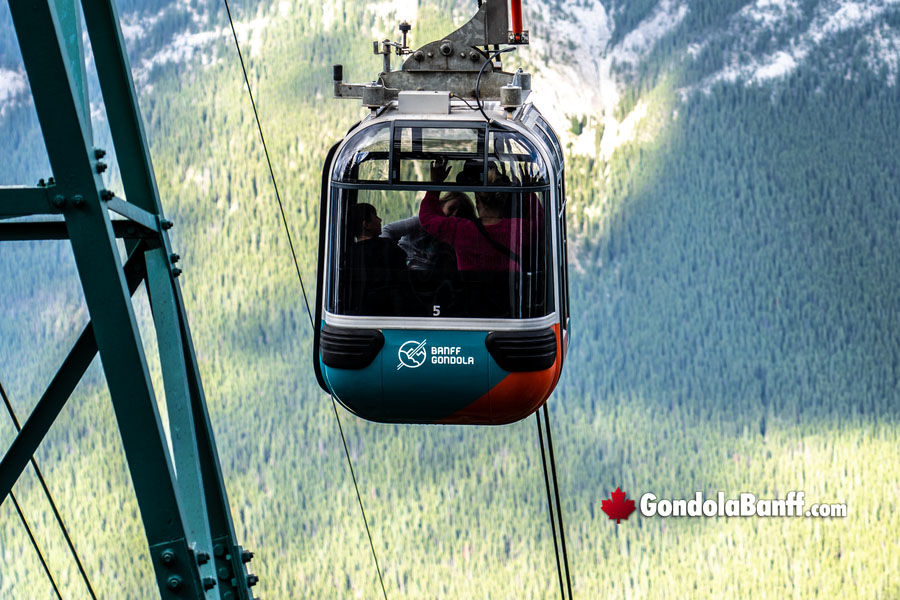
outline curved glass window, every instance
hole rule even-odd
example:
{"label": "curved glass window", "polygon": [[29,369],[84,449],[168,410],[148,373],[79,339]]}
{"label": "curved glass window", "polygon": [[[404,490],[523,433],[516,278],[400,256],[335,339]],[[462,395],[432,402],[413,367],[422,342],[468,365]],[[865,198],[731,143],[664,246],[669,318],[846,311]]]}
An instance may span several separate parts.
{"label": "curved glass window", "polygon": [[554,312],[551,228],[558,222],[551,213],[550,174],[533,142],[518,133],[476,122],[397,121],[367,127],[351,138],[335,161],[329,216],[329,260],[326,299],[327,311],[341,315],[447,318],[535,318]]}
{"label": "curved glass window", "polygon": [[326,309],[340,315],[447,318],[530,318],[545,316],[554,310],[551,232],[550,192],[548,187],[526,190],[466,190],[430,191],[345,188],[338,185],[332,187],[329,256],[327,275]]}
{"label": "curved glass window", "polygon": [[538,133],[544,141],[553,151],[556,161],[562,166],[564,158],[558,138],[555,132],[545,119],[538,117],[536,121],[538,128]]}
{"label": "curved glass window", "polygon": [[350,182],[389,182],[390,139],[391,131],[388,122],[364,129],[353,137],[345,146],[336,159],[333,174],[335,180]]}
{"label": "curved glass window", "polygon": [[[333,181],[354,184],[375,184],[409,186],[426,186],[432,182],[431,166],[437,162],[446,173],[441,183],[443,188],[500,186],[527,187],[548,185],[548,167],[533,144],[519,133],[505,129],[492,129],[485,123],[443,122],[398,122],[392,124],[387,122],[367,127],[356,134],[344,146],[336,159],[333,174]],[[552,157],[556,154],[555,146],[542,135]]]}
{"label": "curved glass window", "polygon": [[512,185],[517,186],[544,185],[548,183],[547,169],[534,146],[518,133],[505,131],[490,131],[488,185]]}

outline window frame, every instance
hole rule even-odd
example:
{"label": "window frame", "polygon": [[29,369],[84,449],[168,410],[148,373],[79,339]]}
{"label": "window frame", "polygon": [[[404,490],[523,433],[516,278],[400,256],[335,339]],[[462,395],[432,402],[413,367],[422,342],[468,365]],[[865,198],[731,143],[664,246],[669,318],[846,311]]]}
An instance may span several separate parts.
{"label": "window frame", "polygon": [[[328,239],[326,243],[323,270],[319,274],[324,280],[321,308],[324,322],[335,326],[383,328],[387,329],[462,330],[526,330],[551,326],[560,322],[560,317],[568,308],[560,286],[565,275],[560,272],[559,263],[562,259],[562,234],[557,216],[565,208],[560,193],[561,169],[556,155],[557,149],[539,135],[537,125],[514,122],[492,127],[485,121],[384,119],[362,124],[361,129],[346,140],[338,152],[328,181],[327,210]],[[502,189],[514,193],[528,193],[545,194],[551,204],[545,214],[550,235],[547,265],[550,269],[553,308],[545,316],[528,318],[430,317],[344,315],[331,312],[328,307],[335,283],[334,268],[336,235],[340,219],[339,192],[347,190],[446,191],[450,189],[463,192],[495,192],[499,187],[487,185],[489,138],[491,131],[516,134],[535,150],[549,180],[540,186],[506,186]],[[482,185],[460,184],[453,182],[398,182],[399,157],[394,155],[401,142],[399,130],[410,127],[483,130],[483,141],[480,157],[483,163]],[[341,156],[357,136],[364,135],[365,131],[386,124],[390,127],[388,181],[349,181],[337,178],[341,174],[337,168]]]}

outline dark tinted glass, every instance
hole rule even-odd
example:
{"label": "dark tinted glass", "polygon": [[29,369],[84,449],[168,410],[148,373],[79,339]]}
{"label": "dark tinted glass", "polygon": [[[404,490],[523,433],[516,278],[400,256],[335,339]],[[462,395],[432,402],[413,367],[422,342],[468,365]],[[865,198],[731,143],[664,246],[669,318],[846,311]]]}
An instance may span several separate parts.
{"label": "dark tinted glass", "polygon": [[[528,318],[544,316],[554,310],[552,262],[550,235],[549,190],[519,193],[505,191],[444,193],[388,190],[333,190],[329,280],[326,307],[333,314],[352,315],[448,318]],[[474,204],[483,209],[481,227],[476,226]],[[493,203],[488,209],[482,201]]]}

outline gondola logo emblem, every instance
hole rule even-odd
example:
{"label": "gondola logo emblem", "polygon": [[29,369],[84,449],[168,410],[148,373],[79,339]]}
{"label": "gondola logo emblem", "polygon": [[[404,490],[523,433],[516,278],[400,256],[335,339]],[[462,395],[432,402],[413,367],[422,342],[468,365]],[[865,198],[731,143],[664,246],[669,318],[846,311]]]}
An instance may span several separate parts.
{"label": "gondola logo emblem", "polygon": [[397,371],[404,367],[411,368],[416,368],[424,364],[427,357],[427,351],[425,347],[427,339],[420,342],[414,340],[410,340],[402,344],[398,352],[398,356],[400,363],[397,368]]}

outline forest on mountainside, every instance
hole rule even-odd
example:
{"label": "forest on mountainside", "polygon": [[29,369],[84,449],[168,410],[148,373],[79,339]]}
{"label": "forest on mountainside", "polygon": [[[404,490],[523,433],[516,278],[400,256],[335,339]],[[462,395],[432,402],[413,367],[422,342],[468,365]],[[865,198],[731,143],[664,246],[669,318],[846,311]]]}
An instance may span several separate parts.
{"label": "forest on mountainside", "polygon": [[[575,598],[741,597],[897,597],[898,465],[900,402],[900,315],[898,311],[900,192],[900,88],[859,64],[859,42],[848,33],[786,77],[765,83],[719,82],[707,89],[692,89],[719,67],[712,49],[685,60],[685,32],[710,36],[747,2],[692,2],[676,37],[664,37],[634,72],[622,72],[621,117],[640,104],[647,109],[634,138],[608,156],[567,155],[573,341],[560,385],[550,401]],[[381,593],[331,407],[312,375],[310,328],[229,31],[187,58],[148,69],[138,88],[159,187],[183,270],[181,280],[239,538],[255,555],[256,594],[266,598],[379,598]],[[547,598],[559,593],[537,442],[532,419],[498,429],[370,424],[340,412],[389,598]],[[331,100],[331,63],[343,62],[347,80],[364,80],[380,65],[368,42],[372,30],[392,31],[395,21],[353,3],[243,4],[233,6],[251,79],[307,289],[315,279],[320,169],[325,152],[363,113],[356,103]],[[156,582],[100,365],[96,361],[37,454],[99,597],[153,597]],[[70,250],[56,241],[0,244],[0,379],[23,420],[88,318]],[[804,490],[808,502],[848,503],[846,519],[630,518],[615,526],[600,507],[617,486],[634,499],[649,491],[661,498],[691,498],[695,492],[783,497],[787,490]],[[50,173],[32,105],[7,103],[0,114],[0,153],[6,160],[0,184],[33,184]],[[53,594],[11,505],[0,505],[0,597],[49,599]],[[14,488],[66,597],[88,597],[30,469]],[[419,6],[414,32],[419,40],[437,38],[468,5],[447,1]],[[188,23],[182,15],[159,18],[130,48],[145,55]],[[611,45],[647,17],[655,2],[610,3],[616,28]],[[145,292],[134,297],[155,387],[163,389]],[[209,29],[225,27],[224,10],[217,2],[191,4]],[[166,1],[119,3],[124,17],[165,12]],[[10,50],[8,8],[0,5],[0,49]],[[0,417],[0,446],[7,447],[15,431]]]}

